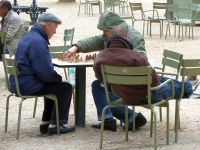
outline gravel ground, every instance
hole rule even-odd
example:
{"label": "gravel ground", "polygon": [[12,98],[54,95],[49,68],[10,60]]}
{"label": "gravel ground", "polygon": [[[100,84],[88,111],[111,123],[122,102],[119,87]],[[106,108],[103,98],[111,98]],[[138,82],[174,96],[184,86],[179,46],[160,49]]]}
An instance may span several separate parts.
{"label": "gravel ground", "polygon": [[[18,104],[19,100],[16,98],[12,98],[10,102],[9,123],[8,132],[4,134],[5,106],[6,97],[9,93],[5,89],[1,79],[4,77],[2,62],[0,62],[0,115],[0,150],[11,150],[16,149],[16,150],[55,149],[61,150],[68,149],[80,149],[89,150],[98,149],[99,145],[99,130],[93,129],[89,125],[97,122],[96,111],[91,92],[91,82],[95,79],[92,68],[87,69],[87,81],[86,90],[87,94],[86,103],[86,124],[85,128],[76,128],[75,132],[63,135],[45,136],[40,135],[38,127],[41,121],[41,116],[43,108],[43,100],[39,101],[37,109],[36,118],[32,119],[32,115],[34,100],[30,99],[24,102],[23,106],[21,123],[20,140],[15,140],[18,109]],[[179,138],[178,143],[174,143],[174,134],[173,130],[174,120],[174,107],[175,109],[174,100],[170,101],[170,145],[165,145],[165,118],[163,122],[158,122],[158,148],[162,150],[170,149],[171,150],[186,150],[191,149],[198,150],[200,143],[200,126],[199,117],[200,111],[199,107],[200,103],[199,99],[181,100],[181,130],[179,133]],[[37,2],[39,6],[47,6],[49,7],[48,11],[52,12],[58,15],[63,21],[62,25],[59,26],[56,35],[51,40],[51,45],[63,45],[63,32],[65,28],[70,28],[75,27],[75,31],[74,42],[82,38],[102,33],[96,27],[99,15],[97,8],[94,8],[94,15],[90,16],[83,14],[83,8],[81,9],[81,13],[79,17],[77,16],[78,8],[78,2],[74,3],[59,3],[55,0],[38,0]],[[161,64],[163,49],[170,49],[184,54],[184,58],[199,58],[199,50],[200,50],[198,46],[200,37],[200,32],[199,27],[195,27],[194,30],[195,39],[193,40],[187,38],[182,41],[180,41],[172,36],[165,40],[164,38],[160,39],[159,34],[159,28],[157,24],[153,24],[152,31],[153,33],[152,38],[145,34],[146,48],[148,57],[155,60],[155,64]],[[143,113],[147,118],[148,122],[147,125],[142,128],[135,133],[129,132],[129,141],[125,142],[125,134],[122,128],[118,127],[117,133],[106,131],[105,132],[103,149],[136,149],[142,149],[146,150],[153,149],[152,138],[149,137],[149,130],[150,112],[142,108],[137,108],[136,110]],[[153,0],[141,0],[145,9],[151,9]],[[69,122],[74,125],[74,119],[73,104],[70,111]],[[30,5],[30,0],[18,0],[19,5]],[[135,28],[141,32],[142,32],[142,26],[140,22],[136,22]],[[25,14],[19,14],[24,20],[29,21],[29,16]],[[164,25],[164,33],[166,29],[166,22]],[[163,0],[156,0],[160,2],[166,2]],[[126,21],[131,25],[131,20]],[[61,73],[62,73],[62,70],[56,69]]]}

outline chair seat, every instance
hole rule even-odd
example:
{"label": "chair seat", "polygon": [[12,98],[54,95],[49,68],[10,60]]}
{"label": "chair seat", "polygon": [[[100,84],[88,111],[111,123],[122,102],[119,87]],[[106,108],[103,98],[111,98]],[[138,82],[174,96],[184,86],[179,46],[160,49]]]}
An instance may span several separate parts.
{"label": "chair seat", "polygon": [[180,23],[181,24],[189,25],[192,24],[192,20],[190,19],[178,19],[178,20]]}

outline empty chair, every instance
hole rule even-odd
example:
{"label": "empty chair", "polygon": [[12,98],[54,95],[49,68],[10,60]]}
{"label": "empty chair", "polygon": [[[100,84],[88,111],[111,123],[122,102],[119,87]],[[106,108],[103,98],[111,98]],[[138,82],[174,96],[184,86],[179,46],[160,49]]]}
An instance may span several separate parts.
{"label": "empty chair", "polygon": [[162,37],[163,33],[163,23],[166,19],[167,21],[165,14],[166,14],[167,4],[168,3],[153,2],[153,16],[148,18],[151,20],[149,20],[150,26],[150,36],[152,36],[152,32],[151,25],[153,23],[159,23],[160,25],[160,38]]}
{"label": "empty chair", "polygon": [[91,11],[93,16],[93,6],[98,6],[99,8],[99,14],[103,13],[102,12],[102,2],[99,0],[88,0],[88,2],[90,5]]}
{"label": "empty chair", "polygon": [[147,21],[147,35],[148,33],[148,24],[151,20],[155,20],[154,19],[146,17],[145,13],[147,12],[151,12],[154,10],[149,10],[145,11],[143,10],[142,3],[137,3],[129,2],[131,12],[132,18],[132,28],[134,28],[134,23],[137,21],[143,21],[143,35],[144,37],[145,24]]}
{"label": "empty chair", "polygon": [[[167,27],[166,34],[165,38],[167,38],[167,32],[170,31],[170,23],[174,23],[175,25],[177,24],[179,28],[178,29],[178,39],[182,39],[183,41],[184,33],[184,28],[182,27],[185,27],[185,36],[187,36],[187,26],[189,29],[189,37],[190,39],[192,33],[192,39],[194,39],[193,27],[195,26],[195,21],[196,21],[199,19],[197,18],[200,11],[200,4],[193,3],[187,8],[189,9],[180,9],[177,4],[172,4],[168,5],[168,9],[167,13],[169,17],[172,16],[171,19],[168,19],[168,23]],[[176,34],[176,27],[175,29],[175,36]],[[182,34],[182,38],[181,36]]]}
{"label": "empty chair", "polygon": [[174,37],[176,37],[176,25],[179,24],[179,20],[176,18],[179,18],[178,9],[178,5],[176,4],[168,4],[167,7],[166,15],[167,21],[168,22],[167,25],[165,39],[167,39],[167,35],[169,30],[169,35],[171,35],[170,30],[170,25],[171,23],[174,24]]}
{"label": "empty chair", "polygon": [[98,6],[99,8],[99,14],[101,14],[102,10],[102,4],[100,0],[79,0],[79,3],[78,16],[80,15],[80,9],[82,5],[84,8],[84,13],[90,15],[90,10],[93,16],[93,6]]}
{"label": "empty chair", "polygon": [[180,28],[182,28],[182,40],[183,38],[183,26],[185,26],[185,37],[187,34],[187,27],[189,27],[189,39],[190,37],[190,32],[192,32],[192,39],[194,39],[193,28],[195,25],[195,21],[196,21],[199,19],[197,18],[199,13],[200,13],[200,4],[193,3],[189,6],[188,10],[180,9],[179,10],[179,17],[180,17],[180,14],[185,14],[186,16],[186,18],[182,18],[177,18],[179,24],[179,28],[178,37],[180,40]]}
{"label": "empty chair", "polygon": [[[180,69],[183,57],[183,55],[174,51],[170,50],[164,49],[163,53],[162,64],[161,62],[161,67],[153,67],[156,69],[157,73],[161,75],[162,76],[167,76],[171,78],[173,78],[177,80],[178,80],[178,78],[180,74]],[[162,107],[160,107],[160,121],[162,121]]]}
{"label": "empty chair", "polygon": [[181,74],[182,80],[181,97],[180,96],[177,100],[176,98],[175,116],[175,136],[176,134],[175,138],[175,142],[177,142],[178,138],[178,130],[180,127],[180,103],[181,99],[185,99],[184,96],[184,90],[185,86],[184,88],[185,77],[188,76],[195,76],[200,75],[200,59],[183,59],[181,65],[180,76]]}

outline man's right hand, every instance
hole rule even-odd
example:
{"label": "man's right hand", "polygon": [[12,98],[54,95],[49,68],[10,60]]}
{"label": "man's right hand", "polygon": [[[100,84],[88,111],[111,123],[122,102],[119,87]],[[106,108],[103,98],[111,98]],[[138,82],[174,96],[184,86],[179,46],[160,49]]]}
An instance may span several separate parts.
{"label": "man's right hand", "polygon": [[69,58],[71,57],[77,52],[78,48],[77,46],[73,46],[69,49],[68,50],[66,54],[66,57]]}

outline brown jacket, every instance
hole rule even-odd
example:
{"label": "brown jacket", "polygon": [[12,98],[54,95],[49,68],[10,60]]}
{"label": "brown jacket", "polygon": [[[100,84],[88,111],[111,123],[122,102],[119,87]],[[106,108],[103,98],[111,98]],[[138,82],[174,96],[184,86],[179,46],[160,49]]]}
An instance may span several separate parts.
{"label": "brown jacket", "polygon": [[[103,64],[111,65],[116,66],[135,66],[133,67],[140,66],[148,66],[150,65],[147,58],[145,54],[136,52],[137,51],[132,51],[126,48],[125,44],[124,46],[120,41],[113,41],[108,48],[101,51],[100,52],[95,60],[93,68],[95,73],[95,76],[100,80],[102,80],[101,68],[100,65]],[[147,87],[142,85],[140,86],[131,86],[119,85],[113,84],[112,87],[113,91],[127,103],[130,104],[140,104],[146,102],[147,88]],[[157,74],[153,68],[152,71],[152,86],[156,86],[159,84],[160,78]]]}

